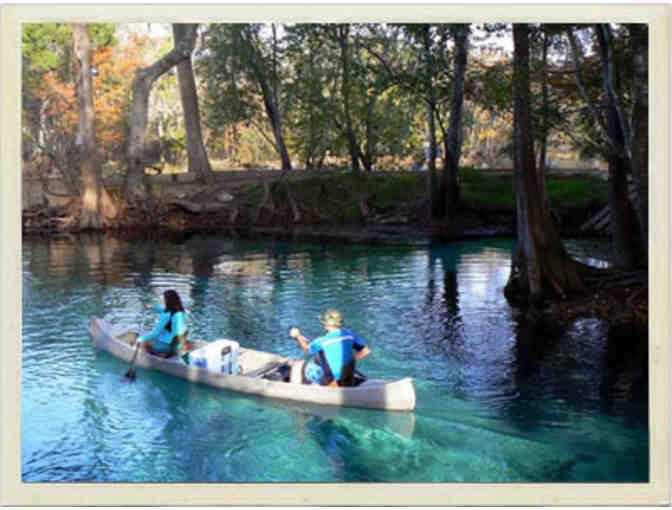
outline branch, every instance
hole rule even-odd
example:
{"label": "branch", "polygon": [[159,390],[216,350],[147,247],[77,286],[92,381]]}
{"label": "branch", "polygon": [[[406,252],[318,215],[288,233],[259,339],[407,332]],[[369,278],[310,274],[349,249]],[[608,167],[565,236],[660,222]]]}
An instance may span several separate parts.
{"label": "branch", "polygon": [[250,119],[250,123],[254,126],[262,137],[278,152],[278,148],[276,144],[266,133],[263,128],[258,122],[253,119]]}
{"label": "branch", "polygon": [[623,134],[625,141],[625,148],[628,158],[632,160],[632,133],[623,112],[618,95],[616,93],[613,75],[614,75],[613,56],[611,41],[611,33],[607,24],[597,24],[596,29],[600,35],[599,40],[602,46],[606,80],[606,87],[612,99],[613,105],[616,110],[618,118]]}
{"label": "branch", "polygon": [[594,104],[588,95],[583,85],[580,74],[580,62],[579,58],[580,52],[577,41],[572,28],[568,28],[566,31],[571,47],[571,52],[575,66],[574,73],[577,86],[594,119],[602,129],[604,133],[606,133],[611,145],[614,144],[608,136],[608,132],[603,118],[596,109]]}

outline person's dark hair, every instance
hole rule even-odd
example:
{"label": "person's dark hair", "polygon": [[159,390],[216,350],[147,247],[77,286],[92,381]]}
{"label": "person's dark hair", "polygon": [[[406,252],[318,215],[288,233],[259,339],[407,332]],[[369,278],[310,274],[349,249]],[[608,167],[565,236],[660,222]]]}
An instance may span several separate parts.
{"label": "person's dark hair", "polygon": [[183,304],[182,306],[181,300],[177,292],[171,289],[164,292],[164,298],[165,302],[166,310],[172,313],[180,311],[184,311]]}

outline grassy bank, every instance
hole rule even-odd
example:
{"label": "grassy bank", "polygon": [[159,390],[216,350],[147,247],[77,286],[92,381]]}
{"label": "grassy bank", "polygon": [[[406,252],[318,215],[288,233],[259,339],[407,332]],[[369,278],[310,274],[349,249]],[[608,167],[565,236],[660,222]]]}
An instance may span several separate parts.
{"label": "grassy bank", "polygon": [[[313,209],[337,222],[355,221],[361,218],[361,201],[365,199],[367,207],[374,211],[388,213],[401,209],[408,212],[424,198],[426,186],[427,173],[407,174],[383,173],[344,173],[339,175],[293,180],[290,186],[295,199],[308,209]],[[460,171],[461,200],[463,209],[486,211],[515,212],[515,196],[513,176],[509,174],[499,175],[487,174],[474,169],[465,168]],[[547,180],[548,195],[552,208],[567,209],[589,208],[607,203],[607,183],[597,177],[587,176],[555,177],[550,175]],[[263,199],[263,185],[255,185],[248,189],[249,202],[256,207]],[[273,189],[273,200],[280,203],[287,199],[282,185]]]}

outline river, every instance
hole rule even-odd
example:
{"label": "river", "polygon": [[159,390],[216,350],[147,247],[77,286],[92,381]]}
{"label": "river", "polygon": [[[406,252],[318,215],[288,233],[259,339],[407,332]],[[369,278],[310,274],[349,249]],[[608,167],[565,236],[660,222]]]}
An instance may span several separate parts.
{"label": "river", "polygon": [[[647,482],[649,474],[648,379],[646,335],[614,330],[598,319],[585,319],[544,327],[532,326],[506,301],[502,291],[510,272],[513,239],[493,239],[414,247],[305,242],[253,241],[200,235],[174,240],[125,241],[100,234],[55,238],[24,236],[22,252],[23,276],[21,462],[22,482]],[[203,339],[232,338],[249,347],[300,357],[300,348],[286,336],[289,326],[296,324],[311,338],[321,333],[317,315],[327,307],[342,309],[348,326],[369,343],[373,352],[358,368],[369,376],[385,378],[414,377],[418,397],[416,411],[405,413],[311,406],[247,396],[174,379],[165,374],[139,369],[135,383],[124,379],[127,364],[93,347],[86,328],[94,315],[118,324],[151,326],[153,318],[144,312],[144,303],[160,303],[164,289],[178,290],[188,311],[190,337]],[[595,244],[574,240],[569,246],[573,253],[596,262],[600,257]]]}

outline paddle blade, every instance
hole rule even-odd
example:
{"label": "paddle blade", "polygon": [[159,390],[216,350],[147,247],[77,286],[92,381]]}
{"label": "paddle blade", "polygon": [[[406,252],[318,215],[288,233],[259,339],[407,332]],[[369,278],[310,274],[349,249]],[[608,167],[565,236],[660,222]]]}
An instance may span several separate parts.
{"label": "paddle blade", "polygon": [[129,381],[133,382],[134,381],[136,377],[136,373],[134,369],[130,369],[125,375],[126,378],[130,380]]}

